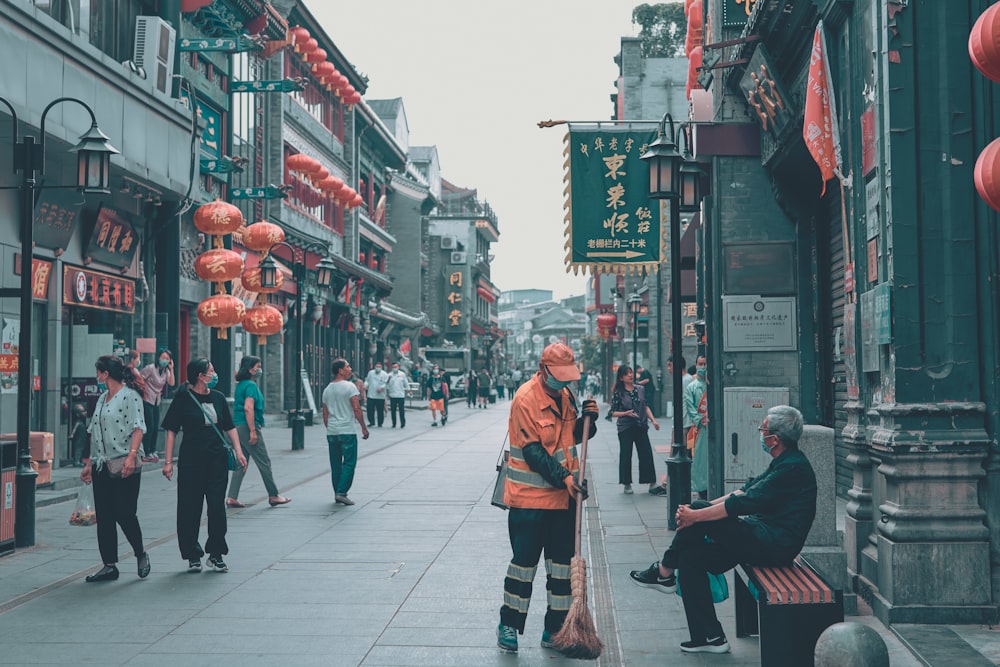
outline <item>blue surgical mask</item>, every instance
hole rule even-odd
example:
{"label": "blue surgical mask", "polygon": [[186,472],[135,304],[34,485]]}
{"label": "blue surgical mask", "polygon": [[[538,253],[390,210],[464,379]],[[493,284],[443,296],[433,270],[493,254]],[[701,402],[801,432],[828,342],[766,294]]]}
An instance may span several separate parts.
{"label": "blue surgical mask", "polygon": [[160,359],[158,363],[161,368],[166,368],[170,365],[170,360],[168,359]]}
{"label": "blue surgical mask", "polygon": [[97,382],[97,387],[100,392],[104,392],[108,390],[107,384],[103,382]]}
{"label": "blue surgical mask", "polygon": [[770,454],[771,448],[766,443],[766,438],[764,434],[760,432],[760,443],[762,450],[766,453]]}
{"label": "blue surgical mask", "polygon": [[545,385],[550,389],[554,391],[560,391],[565,388],[572,384],[572,381],[562,381],[558,380],[551,375],[547,375],[545,382]]}
{"label": "blue surgical mask", "polygon": [[696,369],[696,373],[699,378],[703,378],[706,376],[707,372],[707,367],[701,366],[703,367],[697,367]]}
{"label": "blue surgical mask", "polygon": [[210,380],[205,384],[209,389],[213,389],[218,383],[219,377],[217,373],[213,373]]}
{"label": "blue surgical mask", "polygon": [[254,374],[254,377],[258,379],[262,377],[263,373],[263,369],[262,368],[258,368]]}

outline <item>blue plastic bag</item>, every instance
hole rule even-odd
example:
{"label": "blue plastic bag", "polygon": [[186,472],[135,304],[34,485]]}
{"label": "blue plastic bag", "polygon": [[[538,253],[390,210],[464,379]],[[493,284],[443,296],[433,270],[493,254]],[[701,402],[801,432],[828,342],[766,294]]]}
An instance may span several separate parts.
{"label": "blue plastic bag", "polygon": [[[707,572],[709,580],[712,597],[714,603],[720,603],[729,598],[729,590],[727,581],[724,574],[718,574]],[[675,570],[674,574],[677,582],[676,593],[678,596],[682,596],[680,582],[679,571]]]}

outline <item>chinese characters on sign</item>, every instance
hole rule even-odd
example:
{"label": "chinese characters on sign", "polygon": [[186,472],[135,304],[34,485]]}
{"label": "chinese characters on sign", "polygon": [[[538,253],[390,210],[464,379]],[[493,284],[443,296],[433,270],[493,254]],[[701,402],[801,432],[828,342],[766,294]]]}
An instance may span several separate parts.
{"label": "chinese characters on sign", "polygon": [[86,252],[86,256],[106,264],[119,267],[125,267],[131,265],[138,241],[137,235],[127,215],[106,207],[101,207]]}
{"label": "chinese characters on sign", "polygon": [[[32,295],[33,299],[43,300],[47,300],[48,296],[48,289],[53,263],[48,261],[33,257],[32,262],[31,285]],[[19,253],[15,253],[15,264],[14,271],[15,275],[21,275],[22,265],[22,257]]]}
{"label": "chinese characters on sign", "polygon": [[447,313],[446,317],[448,326],[453,329],[461,327],[463,315],[461,308],[462,300],[463,271],[455,271],[450,274],[448,278],[448,286],[449,292],[445,298],[447,302],[445,309]]}
{"label": "chinese characters on sign", "polygon": [[135,285],[133,280],[119,276],[102,273],[64,264],[63,304],[71,306],[94,308],[132,314],[135,309]]}
{"label": "chinese characters on sign", "polygon": [[797,349],[797,325],[795,311],[795,297],[725,296],[723,299],[724,351],[792,351]]}
{"label": "chinese characters on sign", "polygon": [[740,87],[747,102],[757,118],[763,130],[777,139],[789,124],[792,118],[788,104],[789,97],[784,91],[782,83],[776,78],[766,49],[762,44],[757,47],[745,72],[740,81]]}
{"label": "chinese characters on sign", "polygon": [[79,193],[55,190],[43,190],[34,210],[34,239],[36,244],[43,247],[54,249],[63,249],[68,246],[74,230],[74,225],[83,202]]}
{"label": "chinese characters on sign", "polygon": [[656,265],[661,261],[660,220],[648,197],[648,167],[639,160],[655,133],[650,130],[624,126],[583,130],[571,129],[568,137],[570,152],[569,170],[570,196],[569,216],[571,251],[567,259],[571,266],[596,267],[602,265]]}

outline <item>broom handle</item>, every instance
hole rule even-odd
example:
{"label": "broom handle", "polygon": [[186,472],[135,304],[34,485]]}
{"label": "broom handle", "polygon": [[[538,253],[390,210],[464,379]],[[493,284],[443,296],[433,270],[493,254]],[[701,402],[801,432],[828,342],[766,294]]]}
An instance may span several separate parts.
{"label": "broom handle", "polygon": [[[581,444],[579,461],[580,483],[582,488],[585,472],[585,468],[591,416],[585,415],[583,421],[583,434]],[[576,500],[575,547],[575,556],[581,557],[582,535],[582,528],[583,498],[579,496]]]}

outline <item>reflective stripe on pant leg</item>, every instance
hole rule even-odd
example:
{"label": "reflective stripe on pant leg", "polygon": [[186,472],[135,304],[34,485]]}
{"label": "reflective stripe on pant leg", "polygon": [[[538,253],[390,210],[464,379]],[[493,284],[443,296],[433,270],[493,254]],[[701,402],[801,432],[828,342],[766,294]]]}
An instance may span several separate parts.
{"label": "reflective stripe on pant leg", "polygon": [[554,562],[550,559],[545,559],[545,566],[547,574],[547,599],[549,609],[558,612],[568,612],[572,602],[571,573],[571,566],[567,563],[560,563]]}
{"label": "reflective stripe on pant leg", "polygon": [[501,623],[515,628],[523,632],[531,598],[533,580],[538,567],[524,567],[511,562],[508,567],[507,575],[504,582],[504,602],[500,614]]}

